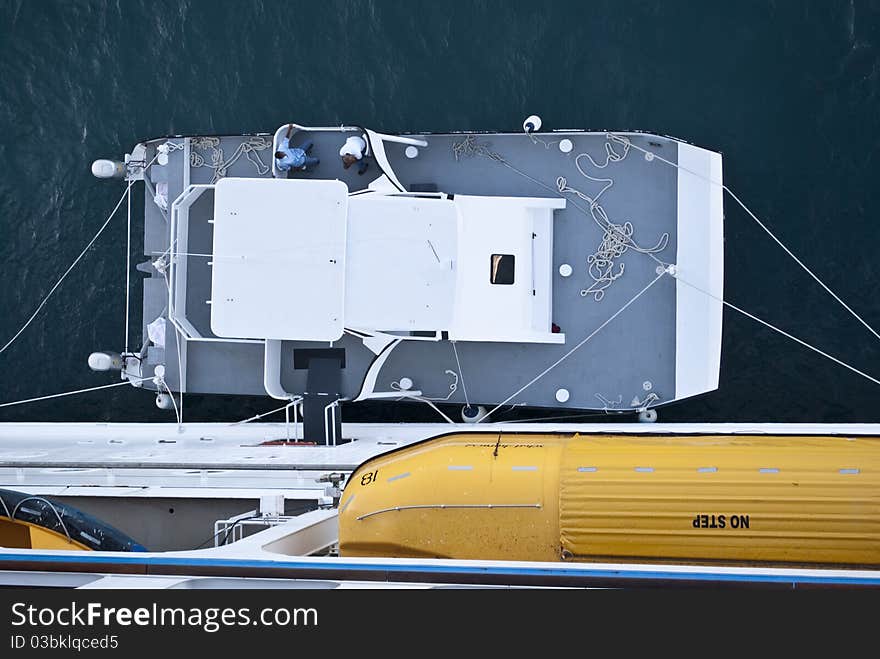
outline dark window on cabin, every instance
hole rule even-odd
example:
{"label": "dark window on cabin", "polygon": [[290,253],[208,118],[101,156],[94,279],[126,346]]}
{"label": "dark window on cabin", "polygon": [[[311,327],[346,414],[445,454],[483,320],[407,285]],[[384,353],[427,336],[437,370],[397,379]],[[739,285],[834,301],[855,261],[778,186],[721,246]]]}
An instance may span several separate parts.
{"label": "dark window on cabin", "polygon": [[514,283],[515,260],[515,255],[497,254],[492,254],[490,260],[490,280],[491,284],[510,285]]}

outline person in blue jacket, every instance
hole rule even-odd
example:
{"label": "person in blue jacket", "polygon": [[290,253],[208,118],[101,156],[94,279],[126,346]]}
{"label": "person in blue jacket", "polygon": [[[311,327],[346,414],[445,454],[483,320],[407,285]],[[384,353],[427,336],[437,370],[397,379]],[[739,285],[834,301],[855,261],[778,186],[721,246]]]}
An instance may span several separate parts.
{"label": "person in blue jacket", "polygon": [[296,170],[307,170],[314,167],[319,164],[320,160],[307,154],[313,146],[313,140],[306,140],[303,144],[298,147],[290,147],[290,139],[293,129],[293,124],[289,124],[287,130],[285,137],[280,140],[278,149],[275,153],[276,163],[277,168],[281,171]]}

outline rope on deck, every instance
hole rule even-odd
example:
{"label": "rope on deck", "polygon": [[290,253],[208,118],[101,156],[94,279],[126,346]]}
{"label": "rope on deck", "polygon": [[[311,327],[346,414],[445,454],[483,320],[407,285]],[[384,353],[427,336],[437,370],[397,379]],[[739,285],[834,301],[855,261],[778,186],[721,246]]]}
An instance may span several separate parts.
{"label": "rope on deck", "polygon": [[[609,134],[606,138],[604,162],[598,163],[589,153],[581,153],[575,159],[575,165],[581,175],[591,181],[604,185],[594,197],[568,185],[567,179],[563,176],[557,177],[555,189],[514,166],[500,154],[492,150],[488,143],[477,143],[474,135],[468,135],[463,140],[451,145],[456,162],[465,157],[485,157],[505,166],[558,196],[573,195],[588,203],[586,208],[575,202],[571,204],[583,213],[590,216],[603,233],[602,238],[595,252],[587,257],[587,271],[593,282],[580,291],[582,297],[592,296],[595,301],[601,301],[607,288],[624,274],[625,264],[615,262],[629,249],[646,254],[655,254],[663,251],[669,243],[669,232],[663,233],[653,247],[641,247],[634,238],[635,228],[629,220],[619,223],[612,222],[599,200],[615,183],[611,177],[595,177],[586,172],[581,164],[581,159],[587,159],[595,169],[603,169],[612,163],[622,162],[628,154],[631,144],[627,138]],[[543,144],[547,148],[557,142],[546,142],[530,135],[531,142]],[[615,147],[615,143],[623,146],[620,152]]]}
{"label": "rope on deck", "polygon": [[[835,293],[778,238],[726,185],[703,174],[673,162],[651,151],[633,144],[632,147],[644,153],[646,158],[650,156],[650,161],[658,160],[681,171],[684,171],[713,185],[718,186],[732,198],[759,226],[769,236],[808,274],[845,309],[876,337],[880,340],[880,334],[849,306]],[[607,132],[606,137],[610,139],[627,139]]]}
{"label": "rope on deck", "polygon": [[589,341],[645,293],[665,275],[669,273],[669,269],[659,271],[656,277],[637,293],[619,309],[571,349],[532,379],[492,409],[482,418],[488,418],[493,413],[509,402],[521,393],[541,379],[551,371],[562,363]]}
{"label": "rope on deck", "polygon": [[[602,169],[612,162],[620,162],[631,147],[644,153],[648,162],[659,161],[695,176],[721,188],[731,196],[748,214],[782,249],[838,302],[876,337],[880,338],[879,334],[838,296],[779,240],[765,224],[724,184],[700,173],[670,161],[651,151],[634,144],[625,136],[606,133],[606,161],[600,165],[587,154],[581,154],[576,159],[577,170],[588,179],[606,184],[595,197],[591,198],[577,191],[571,190],[576,195],[590,203],[591,215],[600,207],[595,201],[613,184],[613,180],[594,177],[584,172],[577,161],[582,156],[588,157],[594,167]],[[652,281],[633,298],[581,342],[529,382],[490,411],[486,418],[540,379],[566,359],[652,286],[664,274],[670,274],[683,283],[737,312],[828,359],[873,383],[880,385],[880,380],[862,371],[760,318],[684,279],[674,266],[663,262],[655,256],[657,250],[652,248],[635,250],[648,256],[658,264],[658,277]],[[487,150],[467,146],[456,151],[456,160],[460,153],[467,154],[484,155]],[[644,401],[636,400],[640,407],[646,407],[659,398],[654,394],[647,397]],[[566,181],[561,177],[557,181],[558,193],[569,192]],[[630,236],[623,232],[619,237],[620,243],[633,247]],[[517,171],[497,154],[489,152],[494,159]],[[624,145],[624,153],[619,153],[613,147],[613,143]],[[545,184],[522,172],[526,177],[546,188]],[[607,215],[600,214],[598,222],[603,219],[607,221]],[[605,400],[598,394],[599,400]],[[579,204],[573,203],[581,210]]]}
{"label": "rope on deck", "polygon": [[271,144],[269,140],[260,136],[251,136],[240,143],[228,160],[225,157],[223,150],[220,146],[221,140],[216,137],[200,137],[190,138],[191,147],[204,151],[210,151],[210,163],[203,155],[192,150],[190,156],[190,166],[196,168],[205,167],[215,170],[210,184],[215,183],[221,178],[226,176],[229,169],[244,155],[254,166],[259,176],[265,176],[272,168],[264,163],[258,152],[268,149]]}
{"label": "rope on deck", "polygon": [[[594,198],[568,185],[566,177],[558,177],[557,188],[561,194],[573,194],[587,202],[591,217],[603,231],[603,237],[596,251],[587,257],[588,273],[594,282],[580,291],[582,297],[592,295],[595,301],[601,301],[605,294],[605,290],[624,274],[625,263],[615,263],[628,249],[647,254],[659,253],[665,249],[669,240],[669,232],[664,232],[653,247],[641,247],[633,238],[635,228],[629,220],[619,223],[612,222],[598,199],[615,185],[613,178],[593,176],[586,172],[581,164],[581,159],[587,159],[595,169],[605,169],[612,163],[619,163],[626,159],[631,145],[630,140],[623,138],[614,140],[610,138],[605,143],[606,158],[600,165],[590,154],[584,152],[575,157],[575,166],[581,175],[591,181],[604,184]],[[622,152],[618,152],[614,147],[615,143],[622,145]]]}

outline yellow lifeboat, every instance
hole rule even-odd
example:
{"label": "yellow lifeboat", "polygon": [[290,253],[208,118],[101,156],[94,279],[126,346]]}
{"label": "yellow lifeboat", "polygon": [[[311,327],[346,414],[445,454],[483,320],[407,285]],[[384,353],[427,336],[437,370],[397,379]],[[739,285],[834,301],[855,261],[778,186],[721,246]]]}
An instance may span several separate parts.
{"label": "yellow lifeboat", "polygon": [[22,549],[56,549],[86,551],[91,548],[68,537],[64,534],[44,527],[19,520],[12,520],[0,517],[0,547]]}
{"label": "yellow lifeboat", "polygon": [[674,436],[467,433],[438,437],[369,460],[352,473],[339,503],[339,549],[342,556],[417,557],[541,561],[567,560],[632,562],[659,561],[747,564],[824,564],[874,566],[880,564],[880,437],[700,435]]}

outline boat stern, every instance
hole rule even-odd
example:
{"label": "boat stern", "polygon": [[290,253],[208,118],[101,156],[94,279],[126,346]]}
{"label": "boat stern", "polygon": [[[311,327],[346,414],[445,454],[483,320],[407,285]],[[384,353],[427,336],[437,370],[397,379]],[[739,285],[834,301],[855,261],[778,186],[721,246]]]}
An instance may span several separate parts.
{"label": "boat stern", "polygon": [[724,257],[724,222],[721,154],[684,143],[678,143],[677,221],[677,253],[675,266],[676,288],[676,332],[675,397],[676,401],[718,389],[721,357]]}

